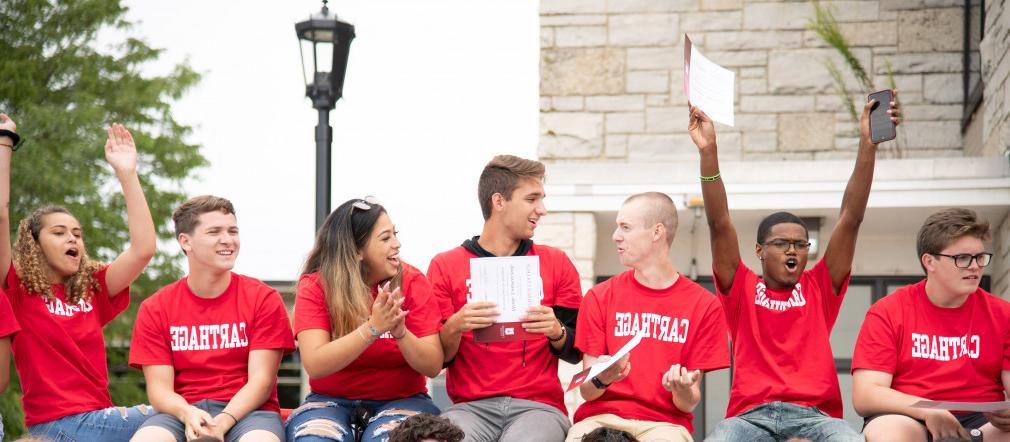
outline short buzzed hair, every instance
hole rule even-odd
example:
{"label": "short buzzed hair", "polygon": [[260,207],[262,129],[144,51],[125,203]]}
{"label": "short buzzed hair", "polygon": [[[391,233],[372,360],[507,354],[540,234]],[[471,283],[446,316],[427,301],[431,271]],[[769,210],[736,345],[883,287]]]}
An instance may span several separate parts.
{"label": "short buzzed hair", "polygon": [[630,196],[624,202],[625,205],[631,202],[640,200],[646,203],[648,208],[644,213],[644,220],[648,228],[658,223],[663,224],[667,233],[666,241],[668,246],[673,243],[678,225],[678,216],[676,207],[673,201],[667,194],[659,192],[645,192]]}
{"label": "short buzzed hair", "polygon": [[526,159],[511,155],[497,155],[485,167],[480,176],[478,186],[478,196],[483,216],[485,221],[490,218],[492,210],[491,198],[496,193],[502,194],[506,201],[511,200],[512,194],[519,185],[520,180],[524,178],[543,180],[545,175],[545,165],[538,161]]}
{"label": "short buzzed hair", "polygon": [[925,254],[937,254],[953,242],[965,236],[971,236],[987,242],[990,238],[990,224],[985,220],[980,218],[973,210],[961,208],[951,208],[941,210],[930,215],[919,230],[917,237],[917,251],[920,264],[925,269],[920,258]]}
{"label": "short buzzed hair", "polygon": [[186,201],[175,210],[172,217],[175,228],[176,237],[183,233],[192,234],[198,223],[199,216],[205,213],[218,211],[227,214],[235,215],[235,210],[232,203],[228,199],[210,195],[205,195],[192,198]]}

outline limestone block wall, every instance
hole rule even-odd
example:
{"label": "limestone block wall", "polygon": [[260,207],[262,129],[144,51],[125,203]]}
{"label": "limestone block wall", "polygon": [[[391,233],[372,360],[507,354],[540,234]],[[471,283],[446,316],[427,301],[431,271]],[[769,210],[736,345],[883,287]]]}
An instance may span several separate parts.
{"label": "limestone block wall", "polygon": [[1010,56],[1006,56],[1010,49],[1010,4],[1005,0],[991,0],[986,2],[985,30],[980,45],[982,76],[984,80],[983,101],[980,110],[982,118],[982,128],[979,155],[1006,155],[1010,147],[1010,81],[1007,76],[1010,71]]}
{"label": "limestone block wall", "polygon": [[[841,66],[841,58],[806,27],[814,12],[810,1],[744,0],[541,0],[541,133],[538,157],[548,162],[579,160],[626,162],[694,160],[697,152],[685,131],[687,107],[682,84],[683,36],[686,32],[710,59],[736,72],[736,127],[719,126],[720,154],[727,159],[809,159],[854,157],[857,144],[856,126],[834,92],[830,76],[822,61],[831,59]],[[832,9],[856,56],[868,70],[880,89],[885,85],[886,61],[892,65],[907,118],[899,134],[904,158],[965,155],[961,126],[963,99],[962,88],[963,0],[837,0],[821,2]],[[986,145],[1006,145],[1009,90],[1006,86],[1008,19],[1004,1],[986,1],[991,32],[986,33],[987,95],[1004,97],[987,102]],[[866,97],[853,80],[848,85],[859,106]]]}

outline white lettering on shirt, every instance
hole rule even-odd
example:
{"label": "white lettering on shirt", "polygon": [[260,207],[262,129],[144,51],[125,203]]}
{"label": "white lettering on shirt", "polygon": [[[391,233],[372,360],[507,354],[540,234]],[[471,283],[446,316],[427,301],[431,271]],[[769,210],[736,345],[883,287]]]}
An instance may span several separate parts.
{"label": "white lettering on shirt", "polygon": [[979,335],[947,336],[940,336],[916,333],[911,333],[911,358],[938,360],[936,361],[950,361],[965,358],[978,359],[980,355],[980,340]]}
{"label": "white lettering on shirt", "polygon": [[248,347],[247,327],[245,322],[231,323],[193,326],[170,326],[171,346],[172,351],[186,351],[226,349]]}
{"label": "white lettering on shirt", "polygon": [[802,307],[806,305],[806,301],[803,295],[802,288],[800,283],[796,284],[789,299],[782,301],[768,298],[766,292],[766,286],[764,282],[759,280],[756,285],[755,304],[770,310],[781,311],[785,311],[790,308],[797,307]]}
{"label": "white lettering on shirt", "polygon": [[681,318],[674,318],[653,313],[643,313],[615,312],[614,337],[635,336],[642,330],[647,338],[651,338],[667,342],[683,343],[687,340],[690,320]]}
{"label": "white lettering on shirt", "polygon": [[66,304],[59,299],[55,299],[45,304],[50,313],[55,315],[67,317],[72,317],[77,313],[86,313],[93,310],[93,305],[81,299],[77,304]]}

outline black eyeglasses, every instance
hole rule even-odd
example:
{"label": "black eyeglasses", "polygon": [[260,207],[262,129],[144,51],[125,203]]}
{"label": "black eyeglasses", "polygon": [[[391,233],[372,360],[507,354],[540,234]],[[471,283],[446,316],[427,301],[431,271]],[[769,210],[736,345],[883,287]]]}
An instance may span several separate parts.
{"label": "black eyeglasses", "polygon": [[378,205],[380,204],[374,196],[368,195],[363,198],[356,201],[352,203],[352,208],[356,208],[365,211],[371,210],[372,205]]}
{"label": "black eyeglasses", "polygon": [[972,261],[976,262],[980,268],[986,267],[991,261],[993,254],[991,253],[981,253],[976,255],[966,254],[949,255],[938,253],[932,253],[933,255],[951,258],[954,262],[955,266],[959,268],[970,268]]}
{"label": "black eyeglasses", "polygon": [[792,241],[781,239],[774,239],[760,244],[760,245],[771,247],[779,251],[784,252],[788,250],[790,246],[794,247],[797,252],[808,252],[812,244],[810,242],[803,240]]}

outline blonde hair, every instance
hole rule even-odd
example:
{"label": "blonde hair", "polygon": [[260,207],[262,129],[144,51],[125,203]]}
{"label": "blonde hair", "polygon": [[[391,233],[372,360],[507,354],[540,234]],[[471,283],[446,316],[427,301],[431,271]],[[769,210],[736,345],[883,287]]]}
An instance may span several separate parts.
{"label": "blonde hair", "polygon": [[[43,227],[43,219],[46,215],[61,213],[73,216],[67,209],[57,206],[47,206],[37,209],[19,223],[14,255],[14,265],[23,288],[30,294],[41,296],[49,303],[55,299],[52,284],[46,273],[44,263],[46,259],[38,242],[40,233]],[[89,257],[82,241],[80,248],[80,265],[78,271],[64,280],[66,303],[75,304],[82,300],[90,301],[93,293],[101,290],[100,282],[94,275],[104,264]]]}
{"label": "blonde hair", "polygon": [[[302,274],[319,273],[331,325],[331,337],[335,339],[350,333],[369,318],[373,299],[370,290],[364,280],[367,271],[358,257],[370,239],[371,233],[379,217],[386,212],[382,205],[367,203],[357,199],[347,201],[332,212],[326,219],[318,231],[316,240],[307,260]],[[402,282],[402,264],[396,275],[390,278],[390,288],[399,287]],[[354,206],[362,203],[370,209],[364,209]]]}
{"label": "blonde hair", "polygon": [[672,244],[674,240],[678,226],[678,216],[676,207],[673,201],[667,194],[659,192],[645,192],[630,196],[625,200],[623,204],[627,204],[631,202],[641,200],[648,204],[645,212],[643,218],[646,227],[650,228],[658,223],[663,224],[666,231],[666,242],[668,246]]}

